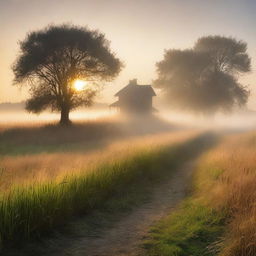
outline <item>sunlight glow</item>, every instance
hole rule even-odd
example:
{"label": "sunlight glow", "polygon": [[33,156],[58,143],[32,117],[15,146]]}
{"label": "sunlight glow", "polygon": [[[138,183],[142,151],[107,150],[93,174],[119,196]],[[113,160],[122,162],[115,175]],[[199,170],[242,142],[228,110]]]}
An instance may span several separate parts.
{"label": "sunlight glow", "polygon": [[87,82],[86,81],[77,79],[78,80],[75,80],[73,84],[74,88],[76,91],[80,91],[84,90],[86,85],[87,85]]}

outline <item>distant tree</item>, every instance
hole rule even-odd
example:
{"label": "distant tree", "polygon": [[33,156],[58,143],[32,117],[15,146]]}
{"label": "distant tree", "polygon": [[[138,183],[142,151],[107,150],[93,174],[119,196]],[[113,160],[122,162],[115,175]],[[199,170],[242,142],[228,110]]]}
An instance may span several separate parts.
{"label": "distant tree", "polygon": [[211,59],[214,70],[218,72],[222,72],[232,74],[236,74],[250,71],[250,65],[251,61],[247,53],[247,45],[244,41],[239,41],[233,38],[229,38],[221,36],[209,36],[205,37],[199,38],[194,47],[194,50],[198,52],[204,52],[208,54]]}
{"label": "distant tree", "polygon": [[218,36],[209,36],[200,38],[192,49],[188,50],[178,50],[172,49],[165,52],[164,59],[156,64],[157,67],[158,77],[154,82],[155,86],[162,89],[169,105],[176,108],[199,113],[207,114],[212,114],[218,111],[229,111],[235,106],[242,106],[246,104],[250,92],[242,85],[238,81],[239,75],[250,71],[250,59],[247,53],[247,47],[246,43],[235,39]]}
{"label": "distant tree", "polygon": [[[97,31],[90,30],[85,27],[80,27],[72,25],[62,25],[58,26],[49,26],[41,30],[29,33],[24,41],[20,42],[20,53],[13,67],[16,85],[29,85],[31,97],[26,104],[26,110],[38,113],[49,107],[54,111],[60,111],[61,115],[60,124],[69,124],[69,111],[81,105],[87,106],[91,106],[97,91],[96,81],[108,81],[112,79],[120,72],[122,65],[120,61],[110,49],[109,43],[105,38],[104,34]],[[82,79],[88,81],[92,81],[90,86],[80,91],[75,89],[74,82],[77,79]]]}

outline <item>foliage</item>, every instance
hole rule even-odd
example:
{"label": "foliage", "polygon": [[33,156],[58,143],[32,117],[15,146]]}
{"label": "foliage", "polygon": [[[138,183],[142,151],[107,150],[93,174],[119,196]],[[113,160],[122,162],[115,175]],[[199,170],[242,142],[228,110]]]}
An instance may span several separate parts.
{"label": "foliage", "polygon": [[229,38],[221,36],[210,36],[206,37],[199,38],[194,47],[194,50],[198,52],[205,52],[210,58],[212,62],[212,68],[218,71],[231,74],[235,72],[246,72],[250,71],[250,59],[247,53],[247,45],[244,41],[239,41],[233,38]]}
{"label": "foliage", "polygon": [[[96,81],[109,80],[118,74],[122,65],[120,61],[110,49],[109,43],[105,38],[104,34],[97,31],[90,30],[85,27],[81,27],[70,25],[62,25],[58,26],[49,26],[41,30],[29,33],[24,41],[20,42],[20,53],[13,67],[15,78],[15,83],[23,85],[30,85],[31,98],[27,101],[27,110],[37,113],[49,107],[53,110],[62,111],[62,122],[68,122],[68,115],[70,110],[82,105],[87,106],[91,105],[98,89],[96,85]],[[85,90],[79,91],[74,89],[73,82],[77,79],[84,79],[91,84]]]}
{"label": "foliage", "polygon": [[209,36],[198,39],[193,49],[185,50],[179,50],[171,49],[166,51],[163,60],[157,63],[158,79],[154,81],[156,87],[161,88],[169,105],[178,109],[200,113],[208,114],[212,114],[218,111],[229,111],[236,106],[245,106],[250,92],[242,85],[238,81],[239,75],[250,71],[250,59],[247,53],[247,47],[246,43],[235,39],[217,36]]}

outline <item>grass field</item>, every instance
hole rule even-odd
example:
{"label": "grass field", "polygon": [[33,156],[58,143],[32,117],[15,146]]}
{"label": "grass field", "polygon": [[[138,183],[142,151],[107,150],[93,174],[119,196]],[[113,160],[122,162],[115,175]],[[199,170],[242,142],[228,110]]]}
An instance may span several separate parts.
{"label": "grass field", "polygon": [[212,134],[207,134],[203,131],[170,129],[169,125],[156,123],[150,127],[132,124],[127,126],[110,119],[84,123],[79,123],[68,128],[59,127],[54,125],[40,125],[17,127],[1,127],[0,132],[1,143],[0,148],[1,165],[0,190],[0,233],[1,247],[4,249],[22,244],[27,241],[47,236],[67,223],[75,217],[89,214],[96,210],[112,212],[131,208],[142,203],[152,192],[152,187],[168,176],[186,161],[198,158],[191,193],[177,209],[153,227],[147,240],[144,244],[147,254],[153,256],[183,256],[187,255],[226,256],[256,256],[256,227],[255,223],[256,215],[255,187],[256,181],[255,161],[256,157],[256,132],[223,134],[220,141]]}
{"label": "grass field", "polygon": [[147,250],[147,255],[176,256],[190,255],[197,256],[201,255],[238,256],[252,256],[256,255],[256,171],[255,163],[256,155],[256,135],[254,131],[249,133],[239,134],[226,136],[218,146],[206,153],[200,158],[194,180],[194,188],[191,197],[185,200],[176,211],[151,229],[151,237],[144,243]]}
{"label": "grass field", "polygon": [[[21,243],[26,240],[40,237],[63,225],[74,216],[86,214],[95,209],[106,207],[106,203],[114,208],[124,208],[136,203],[134,199],[134,192],[147,193],[149,188],[166,174],[200,151],[207,136],[195,131],[181,131],[132,137],[129,135],[127,140],[118,140],[94,149],[88,149],[86,137],[90,134],[84,135],[83,130],[78,133],[80,126],[70,128],[71,130],[59,130],[55,127],[42,127],[3,129],[0,136],[3,140],[2,148],[1,165],[2,174],[1,179],[0,220],[1,247],[4,247]],[[118,200],[112,200],[117,194],[122,195]],[[75,140],[75,145],[73,149],[69,147]],[[44,146],[57,145],[54,149]],[[17,146],[14,153],[13,145]],[[108,129],[105,124],[102,129]],[[65,143],[60,146],[62,139]],[[144,192],[140,188],[145,188]],[[115,135],[109,138],[113,139]]]}
{"label": "grass field", "polygon": [[118,159],[127,158],[143,148],[153,148],[158,145],[171,144],[185,140],[199,133],[195,131],[177,130],[173,132],[168,132],[164,129],[154,133],[137,129],[136,127],[132,129],[122,124],[108,120],[94,122],[80,123],[68,128],[55,126],[56,125],[17,127],[11,129],[3,128],[0,134],[1,143],[0,148],[1,165],[0,166],[0,190],[7,190],[12,186],[16,184],[27,184],[39,181],[60,180],[68,174],[73,173],[86,172],[101,164],[106,164]]}

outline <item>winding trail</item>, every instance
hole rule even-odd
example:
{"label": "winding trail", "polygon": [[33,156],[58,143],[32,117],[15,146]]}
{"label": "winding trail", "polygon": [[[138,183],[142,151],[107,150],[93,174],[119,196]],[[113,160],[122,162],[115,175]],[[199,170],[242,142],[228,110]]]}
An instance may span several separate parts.
{"label": "winding trail", "polygon": [[71,246],[64,247],[60,254],[55,252],[54,255],[73,256],[134,256],[143,255],[143,250],[141,244],[142,240],[146,237],[151,226],[156,222],[168,214],[185,196],[194,166],[194,162],[184,163],[182,167],[174,172],[169,179],[154,189],[153,196],[150,202],[144,204],[136,208],[127,216],[123,218],[109,229],[104,231],[101,236],[97,235],[88,237],[82,237],[72,242]]}

